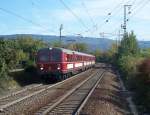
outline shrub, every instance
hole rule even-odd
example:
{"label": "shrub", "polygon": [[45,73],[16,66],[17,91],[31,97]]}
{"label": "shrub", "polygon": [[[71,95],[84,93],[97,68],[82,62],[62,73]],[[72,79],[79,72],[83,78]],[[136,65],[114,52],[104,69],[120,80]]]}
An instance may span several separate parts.
{"label": "shrub", "polygon": [[150,103],[149,105],[150,101],[150,59],[148,59],[144,60],[139,66],[138,69],[138,73],[136,77],[136,94],[137,92],[136,98],[138,99],[138,103],[144,105],[147,110],[149,110],[150,113]]}

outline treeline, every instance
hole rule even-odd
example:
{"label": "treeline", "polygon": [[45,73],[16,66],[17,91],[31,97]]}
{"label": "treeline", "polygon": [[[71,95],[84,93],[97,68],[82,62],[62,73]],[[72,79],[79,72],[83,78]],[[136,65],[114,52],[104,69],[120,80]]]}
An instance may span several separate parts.
{"label": "treeline", "polygon": [[10,79],[9,74],[8,76],[10,70],[18,68],[28,68],[34,65],[35,65],[36,55],[38,49],[46,47],[60,47],[69,49],[82,52],[88,52],[88,47],[86,44],[82,43],[73,43],[67,44],[61,43],[58,41],[56,41],[52,43],[46,43],[42,40],[36,39],[31,36],[18,35],[16,38],[9,39],[1,37],[0,38],[0,85],[4,80],[8,80],[9,81]]}
{"label": "treeline", "polygon": [[150,55],[149,51],[150,49],[140,49],[138,46],[138,44],[134,32],[130,32],[132,33],[127,34],[124,36],[119,44],[113,44],[109,51],[100,54],[102,55],[98,58],[101,58],[101,60],[111,63],[115,66],[117,67],[121,74],[123,79],[126,86],[130,91],[134,92],[134,100],[138,107],[139,111],[144,112],[142,113],[146,112],[150,113]]}
{"label": "treeline", "polygon": [[17,36],[17,38],[15,39],[5,39],[1,37],[0,40],[0,82],[1,80],[0,85],[2,84],[4,80],[10,80],[10,78],[8,74],[10,70],[18,68],[18,66],[23,65],[21,66],[26,66],[34,63],[35,59],[35,54],[39,48],[46,47],[46,43],[40,40],[34,39],[32,37],[28,36]]}
{"label": "treeline", "polygon": [[50,45],[48,46],[55,47],[59,47],[68,49],[81,52],[88,53],[89,52],[88,47],[88,45],[84,43],[75,43],[77,42],[73,43],[68,43],[70,44],[66,43],[61,42],[63,43],[60,42],[60,41],[56,41],[48,44]]}

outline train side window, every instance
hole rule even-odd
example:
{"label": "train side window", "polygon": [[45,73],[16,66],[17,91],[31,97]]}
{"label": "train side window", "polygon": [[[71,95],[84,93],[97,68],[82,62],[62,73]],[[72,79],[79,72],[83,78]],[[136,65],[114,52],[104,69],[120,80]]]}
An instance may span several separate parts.
{"label": "train side window", "polygon": [[71,55],[69,54],[67,54],[67,62],[71,62]]}
{"label": "train side window", "polygon": [[67,60],[66,60],[68,63],[69,59],[69,55],[67,54],[66,58],[67,56]]}
{"label": "train side window", "polygon": [[79,56],[77,54],[77,61],[79,61]]}
{"label": "train side window", "polygon": [[71,62],[75,61],[73,59],[73,55],[71,55]]}

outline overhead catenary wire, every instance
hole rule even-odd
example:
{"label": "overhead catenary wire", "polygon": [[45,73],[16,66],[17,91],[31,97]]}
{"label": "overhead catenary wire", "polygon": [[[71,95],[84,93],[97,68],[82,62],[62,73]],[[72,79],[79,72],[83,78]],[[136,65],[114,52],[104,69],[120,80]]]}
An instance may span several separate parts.
{"label": "overhead catenary wire", "polygon": [[[99,29],[102,28],[103,25],[107,24],[112,17],[112,13],[114,15],[119,13],[121,11],[122,5],[124,2],[124,0],[123,0],[115,6],[109,13],[108,11],[106,18],[105,18],[103,23],[101,23],[98,27]],[[129,1],[128,0],[128,2],[129,2]]]}
{"label": "overhead catenary wire", "polygon": [[[131,6],[132,10],[133,8],[136,4],[136,2],[138,2],[140,6],[141,3],[136,0],[134,0],[130,3],[130,1],[128,1],[124,4],[130,4]],[[121,24],[118,26],[117,26],[113,32],[114,32],[121,29]],[[133,13],[129,11],[128,14],[131,15]],[[118,22],[117,22],[113,25],[118,25]],[[129,21],[129,18],[127,18],[127,21]],[[143,1],[144,0],[142,0],[142,1]]]}
{"label": "overhead catenary wire", "polygon": [[[133,8],[134,6],[135,10],[131,11],[134,13],[131,13],[131,14],[127,20],[128,22],[129,20],[130,19],[136,15],[138,13],[140,13],[138,12],[142,10],[143,7],[144,9],[144,5],[145,7],[148,3],[149,2],[150,2],[149,0],[144,1],[142,0],[137,3],[136,4],[137,0],[136,0],[136,2],[132,2],[131,6],[132,5]],[[119,25],[120,26],[116,28],[113,32],[118,31],[116,30],[120,29],[121,26]],[[136,7],[137,6],[139,7]]]}
{"label": "overhead catenary wire", "polygon": [[147,0],[143,2],[143,0],[140,1],[142,2],[139,2],[139,7],[136,8],[133,12],[129,18],[130,20],[132,18],[141,11],[142,11],[143,8],[147,5],[148,5],[148,4],[150,1],[150,0]]}
{"label": "overhead catenary wire", "polygon": [[[109,21],[110,23],[110,18],[111,20],[113,15],[114,16],[118,14],[119,14],[119,12],[123,11],[121,10],[123,5],[125,4],[129,4],[130,2],[130,0],[129,0],[126,2],[123,0],[115,6],[112,10],[112,11],[107,14],[107,16],[104,21],[99,27],[99,31],[106,23],[107,25]],[[115,33],[116,37],[118,34],[116,34],[116,29],[112,32],[110,33]],[[118,25],[118,21],[117,21],[115,25],[116,25]],[[119,24],[119,28],[120,30],[120,26]],[[117,30],[118,30],[118,26],[117,26]]]}
{"label": "overhead catenary wire", "polygon": [[[102,24],[98,26],[99,30],[106,24],[109,22],[111,21],[109,20],[113,17],[112,16],[118,15],[116,14],[120,14],[118,13],[123,10],[121,10],[124,3],[125,4],[130,4],[131,0],[129,0],[126,2],[123,0],[115,6],[112,10],[112,11],[107,14],[107,16]],[[135,4],[136,0],[133,0],[132,3],[133,4]],[[117,21],[115,25],[118,25],[118,23]]]}
{"label": "overhead catenary wire", "polygon": [[81,4],[88,16],[93,26],[93,28],[96,24],[94,21],[94,20],[89,12],[89,11],[84,1],[85,0],[81,0]]}
{"label": "overhead catenary wire", "polygon": [[26,18],[14,12],[7,9],[3,8],[0,7],[0,10],[6,13],[10,14],[23,20],[34,25],[39,27],[47,32],[48,31],[55,32],[52,30],[48,30],[50,29],[46,28],[40,24],[37,23],[32,21],[32,20]]}
{"label": "overhead catenary wire", "polygon": [[[40,1],[36,0],[36,2],[33,0],[29,0],[30,3],[31,1],[32,6],[33,6],[40,11],[41,11],[40,4],[41,4]],[[70,31],[65,29],[65,32],[69,34],[75,34],[71,32]],[[53,16],[51,16],[51,20],[54,21],[55,20]],[[54,24],[53,22],[52,24]]]}
{"label": "overhead catenary wire", "polygon": [[80,17],[77,17],[79,16],[75,14],[77,13],[74,13],[70,7],[68,7],[68,6],[63,0],[59,0],[64,7],[75,17],[82,26],[86,29],[88,29],[88,28],[85,24]]}

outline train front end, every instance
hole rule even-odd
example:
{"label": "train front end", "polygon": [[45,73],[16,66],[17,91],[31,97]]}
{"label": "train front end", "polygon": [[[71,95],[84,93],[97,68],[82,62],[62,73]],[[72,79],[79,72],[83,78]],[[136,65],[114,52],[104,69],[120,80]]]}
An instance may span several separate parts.
{"label": "train front end", "polygon": [[40,50],[39,50],[37,54],[37,61],[36,61],[39,74],[42,75],[57,75],[62,73],[62,54],[61,50],[53,48],[44,48]]}

